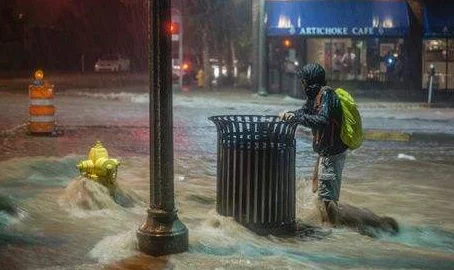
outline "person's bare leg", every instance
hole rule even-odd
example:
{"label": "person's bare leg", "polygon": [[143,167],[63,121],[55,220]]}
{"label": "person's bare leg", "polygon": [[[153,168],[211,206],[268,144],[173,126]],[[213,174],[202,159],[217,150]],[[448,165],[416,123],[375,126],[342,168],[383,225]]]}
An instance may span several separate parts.
{"label": "person's bare leg", "polygon": [[338,225],[339,225],[339,208],[337,202],[330,200],[328,201],[324,201],[326,211],[328,220],[331,224],[331,225],[335,227]]}

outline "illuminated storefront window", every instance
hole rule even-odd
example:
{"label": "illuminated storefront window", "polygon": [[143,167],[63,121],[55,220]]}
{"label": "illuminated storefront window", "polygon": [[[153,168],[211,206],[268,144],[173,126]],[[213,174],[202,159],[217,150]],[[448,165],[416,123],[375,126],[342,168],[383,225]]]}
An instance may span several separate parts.
{"label": "illuminated storefront window", "polygon": [[454,39],[431,39],[424,41],[423,66],[423,88],[428,88],[429,76],[429,68],[432,63],[435,67],[435,72],[434,83],[433,87],[436,89],[454,89]]}
{"label": "illuminated storefront window", "polygon": [[[329,80],[336,81],[358,81],[383,83],[403,81],[405,38],[408,34],[408,11],[405,1],[357,1],[353,0],[343,1],[305,0],[307,1],[266,1],[265,9],[267,21],[266,26],[267,30],[269,85],[272,91],[281,92],[287,88],[294,86],[293,71],[297,66],[312,62],[318,62],[324,66]],[[292,39],[292,46],[282,46],[282,40]]]}
{"label": "illuminated storefront window", "polygon": [[328,78],[332,80],[351,80],[384,82],[389,81],[403,81],[403,52],[404,40],[401,38],[388,38],[384,39],[372,38],[313,38],[307,40],[307,62],[318,62],[323,64],[327,72]]}
{"label": "illuminated storefront window", "polygon": [[437,2],[433,1],[426,1],[424,8],[424,35],[425,39],[423,43],[423,65],[422,69],[423,79],[423,88],[429,88],[429,68],[432,63],[435,68],[435,74],[433,82],[433,88],[437,90],[443,90],[454,89],[454,17],[451,12],[454,8],[454,1],[448,0],[438,0]]}

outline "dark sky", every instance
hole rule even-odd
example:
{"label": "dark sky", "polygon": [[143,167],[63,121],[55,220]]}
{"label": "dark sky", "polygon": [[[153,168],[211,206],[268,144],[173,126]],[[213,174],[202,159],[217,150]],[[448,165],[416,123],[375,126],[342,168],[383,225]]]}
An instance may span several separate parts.
{"label": "dark sky", "polygon": [[52,24],[59,15],[63,8],[70,0],[15,0],[17,7],[19,12],[25,13],[28,18],[38,24],[46,25],[48,24]]}
{"label": "dark sky", "polygon": [[[41,25],[46,25],[54,23],[64,8],[71,0],[10,0],[17,3],[18,11],[23,12],[27,15],[29,19]],[[181,3],[181,0],[172,0],[172,6],[179,7]],[[119,0],[123,2],[136,1],[148,1],[146,0]],[[103,1],[101,0],[92,0],[95,1]]]}

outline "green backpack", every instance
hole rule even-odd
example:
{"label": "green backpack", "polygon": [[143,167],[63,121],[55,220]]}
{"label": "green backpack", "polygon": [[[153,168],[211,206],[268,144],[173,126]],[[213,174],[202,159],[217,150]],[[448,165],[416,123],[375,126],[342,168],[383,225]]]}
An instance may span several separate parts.
{"label": "green backpack", "polygon": [[361,117],[356,104],[352,96],[345,90],[341,88],[337,88],[335,91],[340,100],[341,105],[343,113],[341,128],[341,140],[352,150],[359,148],[361,146],[363,139],[363,134]]}

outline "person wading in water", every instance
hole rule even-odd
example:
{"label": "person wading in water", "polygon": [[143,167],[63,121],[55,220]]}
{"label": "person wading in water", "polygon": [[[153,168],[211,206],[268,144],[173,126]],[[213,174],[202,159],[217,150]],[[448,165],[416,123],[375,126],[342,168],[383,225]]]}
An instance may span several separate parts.
{"label": "person wading in water", "polygon": [[342,117],[342,110],[340,101],[332,88],[326,86],[325,71],[321,65],[313,63],[301,67],[296,72],[297,77],[301,80],[302,87],[307,97],[307,102],[300,110],[285,112],[280,115],[283,120],[290,121],[294,121],[304,126],[311,128],[313,136],[313,150],[319,155],[314,174],[314,179],[318,179],[318,183],[314,183],[313,191],[318,193],[318,198],[323,204],[325,208],[329,222],[333,225],[338,224],[339,210],[338,203],[340,192],[343,169],[348,147],[342,141],[340,137],[340,132]]}
{"label": "person wading in water", "polygon": [[345,204],[339,204],[342,175],[348,147],[341,139],[341,127],[343,115],[340,99],[333,88],[326,86],[325,71],[321,64],[312,63],[304,66],[296,71],[296,75],[301,81],[302,88],[307,96],[307,101],[303,107],[295,111],[288,111],[280,113],[280,118],[285,121],[294,121],[304,126],[311,128],[313,136],[313,150],[319,155],[314,171],[312,191],[317,194],[322,210],[322,219],[334,226],[343,225],[353,228],[365,235],[376,236],[378,231],[385,231],[394,234],[399,231],[398,224],[393,218],[376,216],[372,211]]}

